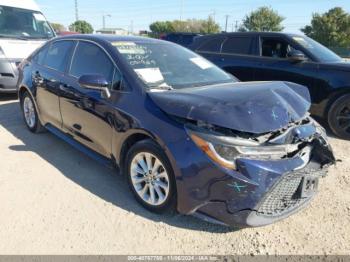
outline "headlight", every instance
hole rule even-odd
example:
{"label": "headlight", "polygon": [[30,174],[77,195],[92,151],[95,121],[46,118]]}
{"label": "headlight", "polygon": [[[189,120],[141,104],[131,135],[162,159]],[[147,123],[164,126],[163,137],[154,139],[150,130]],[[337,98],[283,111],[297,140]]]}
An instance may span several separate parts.
{"label": "headlight", "polygon": [[206,153],[209,158],[221,166],[230,169],[236,169],[236,165],[235,160],[241,157],[249,158],[270,159],[280,159],[288,154],[288,152],[293,152],[299,149],[298,148],[297,145],[282,145],[264,146],[254,141],[239,138],[220,136],[199,133],[190,131],[189,133],[191,138],[194,142],[202,151]]}

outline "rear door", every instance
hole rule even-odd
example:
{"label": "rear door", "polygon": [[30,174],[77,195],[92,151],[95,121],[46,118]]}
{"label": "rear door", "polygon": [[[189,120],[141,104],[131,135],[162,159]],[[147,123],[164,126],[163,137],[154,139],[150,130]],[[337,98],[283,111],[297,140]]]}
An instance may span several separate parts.
{"label": "rear door", "polygon": [[59,102],[60,86],[62,82],[74,44],[72,41],[57,41],[52,43],[42,50],[34,59],[34,62],[37,58],[37,65],[32,74],[33,83],[36,87],[37,92],[36,97],[38,106],[43,124],[49,123],[61,129],[62,121],[59,106]]}
{"label": "rear door", "polygon": [[196,51],[200,54],[204,56],[218,66],[223,69],[227,72],[233,75],[242,81],[252,81],[254,77],[254,70],[256,63],[253,55],[256,53],[256,37],[252,36],[231,36],[219,35],[221,36],[214,37],[204,42]]}
{"label": "rear door", "polygon": [[256,60],[254,56],[256,52],[256,37],[250,36],[234,36],[230,37],[223,43],[221,51],[221,68],[235,76],[242,81],[252,81],[254,78],[255,69],[256,65]]}

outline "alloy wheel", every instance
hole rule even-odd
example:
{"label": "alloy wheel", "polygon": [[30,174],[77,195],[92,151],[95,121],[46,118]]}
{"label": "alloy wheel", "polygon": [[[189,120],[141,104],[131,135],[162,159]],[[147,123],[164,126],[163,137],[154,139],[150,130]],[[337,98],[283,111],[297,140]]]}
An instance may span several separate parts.
{"label": "alloy wheel", "polygon": [[150,205],[154,206],[158,206],[163,204],[167,200],[169,195],[170,183],[169,176],[162,162],[154,155],[150,153],[146,152],[140,152],[134,156],[131,162],[130,169],[130,173],[132,185],[139,196],[143,201]]}
{"label": "alloy wheel", "polygon": [[34,105],[31,99],[27,96],[24,99],[23,104],[23,108],[25,120],[27,124],[30,128],[34,128],[34,127],[36,123],[36,117]]}

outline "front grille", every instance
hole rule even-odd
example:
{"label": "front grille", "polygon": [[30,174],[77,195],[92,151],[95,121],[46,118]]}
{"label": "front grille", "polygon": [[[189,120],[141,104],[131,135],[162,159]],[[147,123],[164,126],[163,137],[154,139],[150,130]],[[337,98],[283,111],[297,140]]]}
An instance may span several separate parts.
{"label": "front grille", "polygon": [[263,216],[276,217],[281,216],[293,211],[293,210],[302,205],[312,198],[313,194],[306,197],[300,193],[302,182],[304,177],[317,179],[324,175],[325,171],[317,171],[307,170],[303,169],[303,170],[295,172],[290,173],[283,176],[273,187],[267,194],[259,205],[257,209],[257,214]]}

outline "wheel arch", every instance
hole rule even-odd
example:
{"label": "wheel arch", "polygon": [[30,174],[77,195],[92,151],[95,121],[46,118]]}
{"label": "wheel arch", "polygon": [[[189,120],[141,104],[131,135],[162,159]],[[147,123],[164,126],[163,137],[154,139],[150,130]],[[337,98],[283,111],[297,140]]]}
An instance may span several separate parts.
{"label": "wheel arch", "polygon": [[125,164],[126,156],[131,147],[138,142],[143,140],[150,139],[154,141],[161,146],[162,146],[157,140],[155,136],[152,134],[142,129],[132,130],[128,135],[126,135],[120,144],[119,148],[116,149],[116,160],[121,172],[124,173],[125,169]]}
{"label": "wheel arch", "polygon": [[350,86],[346,87],[338,89],[331,93],[331,94],[328,100],[324,109],[324,116],[326,120],[328,118],[328,114],[330,109],[334,102],[338,100],[341,97],[345,95],[349,95],[350,93]]}
{"label": "wheel arch", "polygon": [[115,147],[116,151],[115,154],[116,163],[122,173],[124,173],[125,163],[127,153],[132,146],[136,143],[140,141],[148,139],[152,140],[159,145],[164,152],[168,159],[173,169],[175,175],[177,178],[179,171],[176,166],[174,157],[166,145],[159,137],[152,133],[146,130],[142,129],[136,129],[131,131],[126,135],[122,141],[119,146]]}
{"label": "wheel arch", "polygon": [[38,107],[37,102],[34,95],[33,94],[32,90],[26,86],[25,85],[21,85],[18,89],[18,98],[20,102],[21,107],[22,105],[23,94],[26,92],[28,92],[30,96],[31,96],[34,103],[35,108],[37,112],[38,116],[40,122],[43,123],[41,118],[40,111]]}

